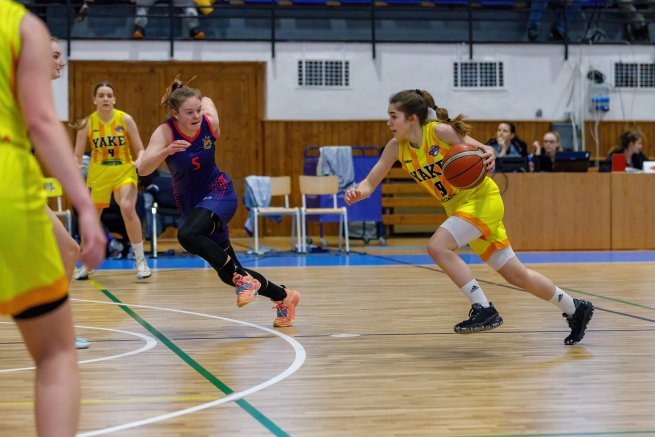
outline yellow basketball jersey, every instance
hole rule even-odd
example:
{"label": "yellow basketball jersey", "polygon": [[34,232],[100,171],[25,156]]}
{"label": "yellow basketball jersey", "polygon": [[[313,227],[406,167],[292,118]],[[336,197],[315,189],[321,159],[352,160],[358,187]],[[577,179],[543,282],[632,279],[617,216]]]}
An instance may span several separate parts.
{"label": "yellow basketball jersey", "polygon": [[444,156],[452,147],[438,138],[434,132],[434,126],[440,122],[435,122],[426,123],[423,127],[421,146],[417,148],[413,147],[408,140],[399,141],[399,159],[403,167],[423,189],[440,201],[449,216],[462,204],[472,196],[493,190],[495,183],[487,176],[482,183],[473,189],[465,190],[458,189],[450,184],[443,174],[443,166]]}
{"label": "yellow basketball jersey", "polygon": [[0,0],[0,125],[0,144],[8,144],[30,150],[31,146],[27,132],[27,128],[17,98],[16,79],[17,63],[20,55],[22,44],[20,36],[20,24],[27,11],[22,5],[6,0]]}
{"label": "yellow basketball jersey", "polygon": [[413,147],[408,140],[399,141],[399,160],[404,168],[423,189],[443,203],[448,202],[453,196],[459,192],[458,188],[454,187],[448,182],[443,174],[443,157],[451,146],[438,138],[434,133],[434,126],[440,122],[430,122],[423,125],[422,144],[417,148]]}
{"label": "yellow basketball jersey", "polygon": [[107,123],[104,122],[97,112],[95,112],[89,116],[88,125],[88,142],[92,150],[91,165],[114,165],[127,164],[132,161],[130,150],[131,146],[129,137],[125,123],[125,112],[115,109],[111,120]]}

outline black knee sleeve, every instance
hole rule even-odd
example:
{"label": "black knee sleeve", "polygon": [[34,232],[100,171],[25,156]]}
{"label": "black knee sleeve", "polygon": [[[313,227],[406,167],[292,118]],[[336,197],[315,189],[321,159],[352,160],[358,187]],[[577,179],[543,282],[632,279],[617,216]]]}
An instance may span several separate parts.
{"label": "black knee sleeve", "polygon": [[184,249],[193,254],[199,255],[208,262],[215,270],[219,271],[225,266],[229,259],[227,254],[220,245],[210,238],[210,235],[221,226],[220,219],[209,210],[202,208],[195,208],[178,231],[178,240]]}

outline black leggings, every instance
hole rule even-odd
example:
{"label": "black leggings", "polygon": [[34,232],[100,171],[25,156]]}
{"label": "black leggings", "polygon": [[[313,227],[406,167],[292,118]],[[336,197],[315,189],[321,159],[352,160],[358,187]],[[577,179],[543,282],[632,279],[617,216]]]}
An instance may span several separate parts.
{"label": "black leggings", "polygon": [[189,215],[182,226],[178,231],[178,240],[184,249],[205,259],[217,272],[220,279],[227,285],[234,286],[232,279],[234,272],[244,275],[246,272],[262,283],[258,293],[277,301],[284,300],[286,293],[283,288],[269,281],[262,275],[254,270],[244,269],[237,258],[229,240],[219,244],[209,236],[218,230],[222,230],[225,225],[215,213],[205,208],[195,208]]}

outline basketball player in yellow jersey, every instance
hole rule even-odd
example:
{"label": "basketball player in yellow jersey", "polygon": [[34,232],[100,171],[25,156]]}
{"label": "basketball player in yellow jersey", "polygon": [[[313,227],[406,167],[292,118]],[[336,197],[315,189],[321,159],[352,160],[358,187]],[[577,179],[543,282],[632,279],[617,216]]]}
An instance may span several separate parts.
{"label": "basketball player in yellow jersey", "polygon": [[96,266],[103,260],[106,242],[96,212],[72,156],[68,137],[56,114],[50,82],[51,51],[49,34],[41,21],[27,12],[23,6],[9,0],[0,0],[0,121],[0,279],[0,313],[13,317],[36,364],[35,412],[37,433],[41,436],[58,435],[74,436],[78,424],[80,392],[72,318],[67,292],[69,285],[46,211],[42,175],[36,160],[31,151],[32,143],[54,177],[58,178],[78,212],[84,243],[81,259],[89,265]]}
{"label": "basketball player in yellow jersey", "polygon": [[[80,165],[88,144],[92,152],[86,185],[91,189],[91,195],[100,216],[103,209],[109,206],[112,194],[120,208],[130,242],[134,250],[137,279],[144,279],[151,276],[144,254],[143,244],[142,225],[136,211],[137,190],[138,182],[136,170],[144,151],[136,123],[129,114],[114,108],[116,101],[112,85],[106,82],[101,82],[95,86],[93,95],[97,110],[83,121],[76,138],[75,154]],[[84,264],[74,277],[77,279],[87,279],[91,271]],[[136,159],[133,163],[130,147],[134,152]]]}
{"label": "basketball player in yellow jersey", "polygon": [[407,90],[396,93],[390,98],[388,110],[389,116],[388,124],[394,137],[386,146],[379,160],[364,180],[355,188],[348,190],[344,195],[346,203],[351,204],[369,197],[397,160],[423,188],[441,202],[448,216],[428,242],[428,252],[469,300],[472,306],[468,319],[454,326],[454,332],[464,334],[493,329],[501,325],[503,320],[487,298],[467,265],[456,253],[456,249],[468,244],[484,261],[511,284],[555,305],[562,311],[572,332],[564,340],[565,344],[576,344],[583,338],[588,323],[592,317],[594,308],[591,302],[574,299],[541,274],[525,267],[515,255],[508,240],[503,223],[504,206],[498,188],[493,180],[487,177],[481,184],[471,190],[460,190],[450,185],[442,173],[443,156],[455,144],[464,143],[477,146],[484,152],[483,159],[488,170],[493,170],[495,157],[493,149],[468,136],[469,128],[461,114],[451,121],[446,109],[437,107],[429,92],[422,90]]}
{"label": "basketball player in yellow jersey", "polygon": [[[53,230],[59,251],[61,255],[66,275],[66,278],[71,278],[73,274],[76,263],[79,257],[80,249],[78,244],[70,235],[57,216],[47,207],[48,214],[53,225]],[[56,80],[60,78],[65,64],[62,50],[58,42],[55,38],[51,38],[50,46],[52,53],[52,58],[51,80]],[[75,344],[77,349],[87,349],[90,345],[88,341],[80,337],[75,337]]]}

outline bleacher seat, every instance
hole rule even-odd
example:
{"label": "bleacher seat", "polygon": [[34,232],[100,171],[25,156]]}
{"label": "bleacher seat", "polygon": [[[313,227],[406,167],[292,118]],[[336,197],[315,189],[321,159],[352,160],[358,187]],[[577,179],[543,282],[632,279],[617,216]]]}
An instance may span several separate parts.
{"label": "bleacher seat", "polygon": [[430,0],[437,6],[466,6],[469,4],[469,0]]}
{"label": "bleacher seat", "polygon": [[405,5],[414,6],[422,4],[422,0],[384,0],[384,2],[390,5]]}
{"label": "bleacher seat", "polygon": [[516,1],[512,0],[479,0],[478,4],[482,6],[497,7],[513,7]]}

